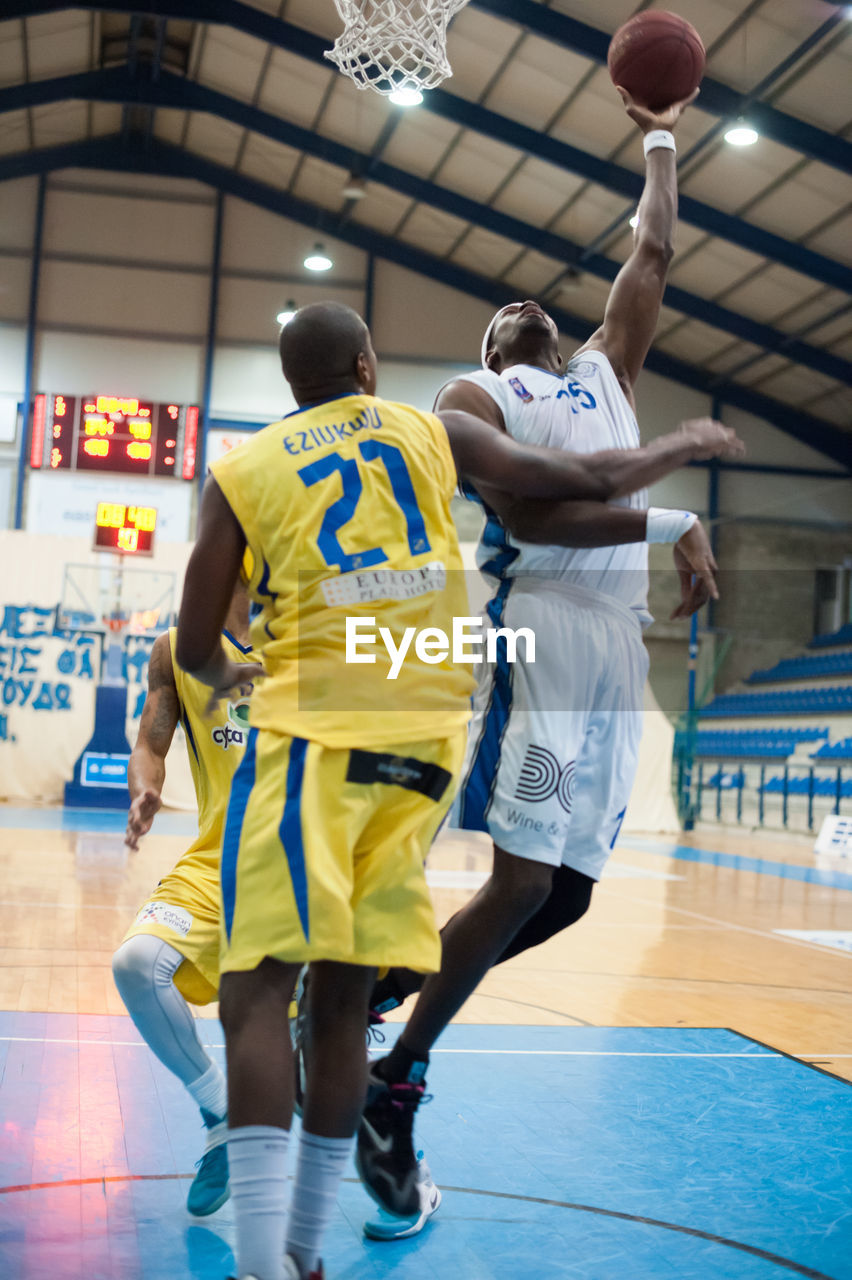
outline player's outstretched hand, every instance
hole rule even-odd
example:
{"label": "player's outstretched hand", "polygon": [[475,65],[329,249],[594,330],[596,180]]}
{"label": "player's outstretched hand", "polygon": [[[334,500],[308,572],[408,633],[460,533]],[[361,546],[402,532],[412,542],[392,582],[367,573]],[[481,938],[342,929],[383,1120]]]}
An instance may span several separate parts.
{"label": "player's outstretched hand", "polygon": [[679,429],[693,439],[695,448],[694,460],[706,460],[717,457],[729,459],[743,457],[746,451],[745,446],[734,430],[711,418],[699,418],[682,422]]}
{"label": "player's outstretched hand", "polygon": [[154,788],[148,787],[135,798],[130,806],[125,837],[125,843],[131,850],[139,850],[139,839],[149,831],[155,815],[162,805],[161,795]]}
{"label": "player's outstretched hand", "polygon": [[698,96],[699,88],[695,89],[689,97],[658,112],[654,112],[634,101],[628,91],[622,87],[616,86],[629,116],[639,127],[644,134],[656,130],[672,131],[681,114]]}
{"label": "player's outstretched hand", "polygon": [[209,716],[213,714],[221,701],[232,694],[245,698],[251,694],[254,682],[265,674],[261,663],[238,663],[225,659],[221,666],[215,683],[212,687],[211,695],[205,710],[205,715]]}
{"label": "player's outstretched hand", "polygon": [[699,520],[692,527],[674,546],[674,560],[680,581],[681,601],[671,615],[671,620],[689,617],[710,599],[718,600],[719,594],[716,582],[717,565],[706,532]]}

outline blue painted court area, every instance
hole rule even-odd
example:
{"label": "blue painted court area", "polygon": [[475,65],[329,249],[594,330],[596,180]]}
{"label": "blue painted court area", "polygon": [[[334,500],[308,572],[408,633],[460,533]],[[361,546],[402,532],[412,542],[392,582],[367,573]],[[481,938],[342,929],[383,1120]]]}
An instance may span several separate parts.
{"label": "blue painted court area", "polygon": [[672,859],[745,871],[845,890],[852,890],[852,872],[844,870],[801,865],[680,845],[674,843],[630,836],[624,840],[624,847],[638,851],[658,854]]}
{"label": "blue painted court area", "polygon": [[[428,1082],[435,1097],[419,1114],[419,1135],[445,1200],[433,1223],[412,1241],[385,1244],[364,1241],[360,1226],[373,1207],[352,1173],[344,1185],[326,1254],[328,1280],[392,1276],[405,1280],[575,1277],[590,1280],[757,1280],[789,1276],[852,1278],[852,1090],[849,1085],[727,1030],[460,1026],[450,1027],[434,1057]],[[142,1045],[128,1018],[15,1013],[0,1015],[0,1106],[5,1139],[0,1156],[0,1274],[22,1280],[220,1280],[233,1271],[233,1220],[229,1205],[208,1220],[192,1220],[183,1205],[202,1140],[197,1114],[180,1087]],[[203,1035],[222,1059],[220,1024],[204,1021]]]}
{"label": "blue painted court area", "polygon": [[[66,831],[93,833],[124,833],[127,822],[126,811],[94,808],[54,807],[50,808],[20,807],[0,805],[0,828],[21,830]],[[162,835],[179,835],[194,838],[198,829],[197,813],[162,810],[156,817],[156,833]]]}

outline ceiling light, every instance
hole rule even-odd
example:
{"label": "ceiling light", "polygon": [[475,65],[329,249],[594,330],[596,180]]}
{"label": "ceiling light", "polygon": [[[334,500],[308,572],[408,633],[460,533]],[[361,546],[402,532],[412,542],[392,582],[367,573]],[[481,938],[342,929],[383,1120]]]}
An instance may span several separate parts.
{"label": "ceiling light", "polygon": [[294,317],[298,308],[296,302],[292,300],[288,300],[285,304],[284,308],[276,317],[277,323],[283,327],[289,323]]}
{"label": "ceiling light", "polygon": [[366,181],[362,176],[355,174],[350,174],[342,189],[342,195],[349,200],[361,200],[367,193],[367,186]]}
{"label": "ceiling light", "polygon": [[724,135],[725,141],[734,146],[742,147],[754,145],[759,139],[759,133],[752,127],[742,120],[738,120],[735,125],[726,131]]}
{"label": "ceiling light", "polygon": [[634,229],[638,227],[640,220],[638,212],[629,219],[629,226]]}
{"label": "ceiling light", "polygon": [[389,102],[402,107],[410,107],[418,105],[422,102],[423,96],[421,92],[415,85],[405,83],[388,95]]}
{"label": "ceiling light", "polygon": [[575,292],[581,288],[583,284],[583,273],[575,266],[571,265],[566,268],[561,280],[559,282],[559,288],[560,292]]}
{"label": "ceiling light", "polygon": [[333,265],[331,258],[326,253],[324,247],[321,243],[317,242],[314,246],[312,252],[305,257],[303,264],[306,269],[317,272],[322,272],[331,269]]}

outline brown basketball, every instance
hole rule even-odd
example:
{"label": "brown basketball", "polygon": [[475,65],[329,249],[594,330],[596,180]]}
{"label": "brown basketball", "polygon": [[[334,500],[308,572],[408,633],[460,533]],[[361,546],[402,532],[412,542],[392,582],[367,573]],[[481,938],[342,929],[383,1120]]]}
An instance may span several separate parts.
{"label": "brown basketball", "polygon": [[706,58],[704,46],[695,28],[683,18],[671,12],[649,10],[636,15],[618,29],[613,37],[608,50],[608,67],[613,83],[626,89],[636,102],[657,112],[688,97],[699,84],[704,71]]}

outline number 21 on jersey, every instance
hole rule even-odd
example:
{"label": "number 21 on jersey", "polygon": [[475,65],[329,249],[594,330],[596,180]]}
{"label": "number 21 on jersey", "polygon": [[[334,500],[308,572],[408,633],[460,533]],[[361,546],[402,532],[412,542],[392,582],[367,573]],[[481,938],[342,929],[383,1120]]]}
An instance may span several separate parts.
{"label": "number 21 on jersey", "polygon": [[[387,561],[388,557],[382,546],[373,546],[354,553],[345,553],[338,539],[339,530],[353,519],[364,488],[358,462],[335,451],[300,469],[297,473],[307,488],[337,473],[341,476],[343,495],[326,508],[317,538],[317,545],[328,566],[339,568],[341,573],[371,567]],[[408,546],[412,556],[431,551],[422,514],[419,508],[405,457],[400,449],[383,441],[370,439],[359,443],[358,448],[364,463],[380,463],[387,473],[394,499],[406,522]]]}

